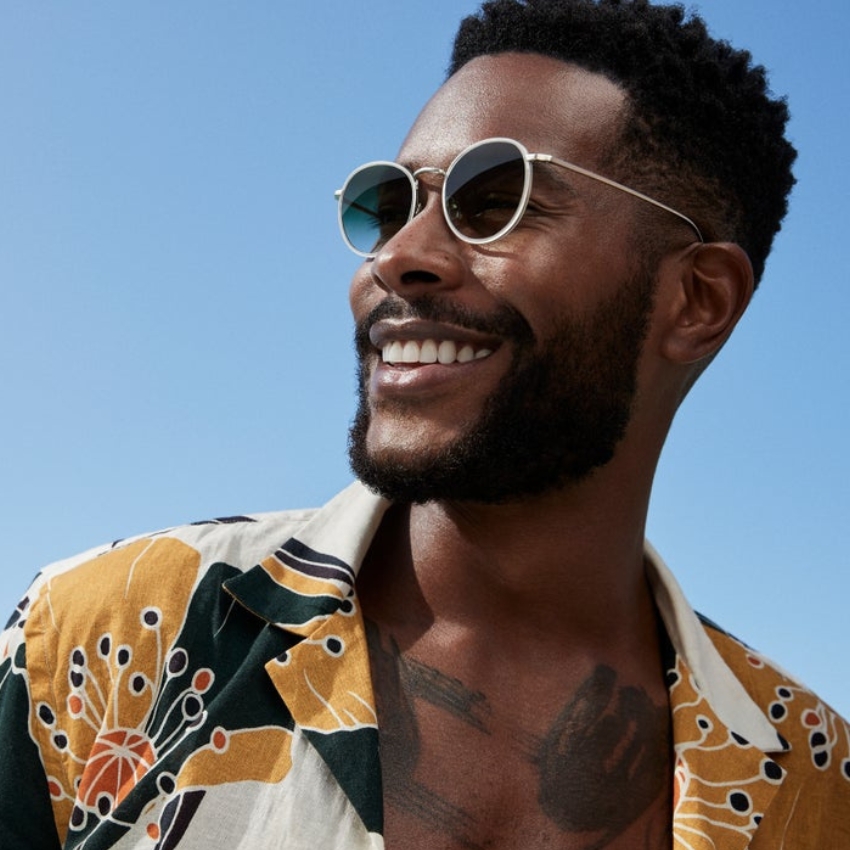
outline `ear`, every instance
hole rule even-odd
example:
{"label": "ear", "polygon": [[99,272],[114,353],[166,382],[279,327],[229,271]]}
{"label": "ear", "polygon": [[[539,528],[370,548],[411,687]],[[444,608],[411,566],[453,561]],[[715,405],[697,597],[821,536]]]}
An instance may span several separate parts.
{"label": "ear", "polygon": [[754,288],[754,277],[751,263],[745,251],[735,243],[717,242],[697,245],[682,262],[678,270],[677,291],[671,303],[670,321],[662,344],[662,352],[669,360],[682,364],[694,363],[711,357],[722,347],[750,302]]}

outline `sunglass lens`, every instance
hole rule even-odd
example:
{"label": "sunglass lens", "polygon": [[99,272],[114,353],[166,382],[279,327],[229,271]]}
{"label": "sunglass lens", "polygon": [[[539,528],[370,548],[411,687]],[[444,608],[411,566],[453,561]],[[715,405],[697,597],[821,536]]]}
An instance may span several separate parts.
{"label": "sunglass lens", "polygon": [[366,255],[374,253],[409,221],[413,211],[413,186],[410,176],[399,167],[391,164],[375,164],[366,166],[352,174],[344,187],[340,201],[340,219],[344,233],[351,246],[360,253]]}
{"label": "sunglass lens", "polygon": [[450,168],[445,185],[445,203],[451,226],[464,238],[474,241],[488,241],[504,233],[514,225],[521,212],[525,192],[526,166],[522,152],[512,142],[492,141],[472,148],[460,156]]}

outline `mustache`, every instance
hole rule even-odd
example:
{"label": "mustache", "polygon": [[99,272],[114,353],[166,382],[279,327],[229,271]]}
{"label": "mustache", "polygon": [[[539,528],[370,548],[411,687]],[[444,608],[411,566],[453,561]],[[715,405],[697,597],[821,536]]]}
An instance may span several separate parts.
{"label": "mustache", "polygon": [[369,337],[369,330],[374,323],[383,319],[415,319],[450,324],[469,330],[511,341],[519,348],[534,346],[535,335],[525,318],[511,306],[501,303],[491,312],[485,314],[434,296],[421,296],[410,300],[388,297],[377,305],[355,325],[355,344],[357,352],[362,355],[373,349]]}

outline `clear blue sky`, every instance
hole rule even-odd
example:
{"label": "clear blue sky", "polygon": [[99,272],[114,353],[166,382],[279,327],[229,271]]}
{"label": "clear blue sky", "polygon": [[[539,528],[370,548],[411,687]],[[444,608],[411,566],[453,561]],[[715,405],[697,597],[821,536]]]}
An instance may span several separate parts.
{"label": "clear blue sky", "polygon": [[[392,158],[413,117],[443,76],[455,23],[477,5],[471,0],[364,0],[315,4],[194,0],[149,2],[6,0],[0,8],[0,353],[3,404],[0,419],[0,608],[9,613],[35,571],[46,562],[114,538],[205,517],[319,504],[350,480],[344,448],[355,386],[346,287],[357,262],[337,238],[333,192],[353,166],[372,158]],[[847,116],[850,112],[849,6],[825,0],[780,4],[772,0],[706,0],[698,5],[715,33],[749,49],[770,70],[774,91],[789,96],[793,117],[790,134],[801,151],[792,208],[749,315],[682,409],[659,470],[649,524],[651,538],[678,575],[694,606],[773,657],[850,715],[850,660],[848,656],[850,457],[848,450],[848,196]]]}

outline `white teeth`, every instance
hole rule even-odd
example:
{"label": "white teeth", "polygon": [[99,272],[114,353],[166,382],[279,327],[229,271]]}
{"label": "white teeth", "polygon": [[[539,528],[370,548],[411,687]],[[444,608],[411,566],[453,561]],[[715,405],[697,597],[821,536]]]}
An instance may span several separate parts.
{"label": "white teeth", "polygon": [[457,354],[457,348],[455,343],[450,340],[444,340],[439,344],[438,351],[438,361],[442,364],[446,365],[454,362]]}
{"label": "white teeth", "polygon": [[438,349],[434,340],[427,340],[422,344],[419,356],[419,362],[427,364],[437,362],[438,358]]}
{"label": "white teeth", "polygon": [[457,357],[457,361],[461,363],[469,362],[474,359],[474,351],[471,345],[464,345],[458,352]]}
{"label": "white teeth", "polygon": [[419,351],[420,347],[418,343],[414,341],[409,341],[404,344],[402,355],[402,363],[415,363],[419,362]]}
{"label": "white teeth", "polygon": [[388,362],[395,363],[402,362],[403,350],[402,343],[395,341],[382,349],[382,358],[384,362]]}
{"label": "white teeth", "polygon": [[464,344],[459,348],[453,340],[443,340],[438,344],[435,340],[429,339],[421,342],[410,340],[403,342],[397,340],[382,346],[382,360],[387,363],[396,364],[432,364],[438,362],[443,365],[448,365],[456,362],[463,363],[485,358],[492,354],[492,350],[487,348],[476,349],[470,344]]}

